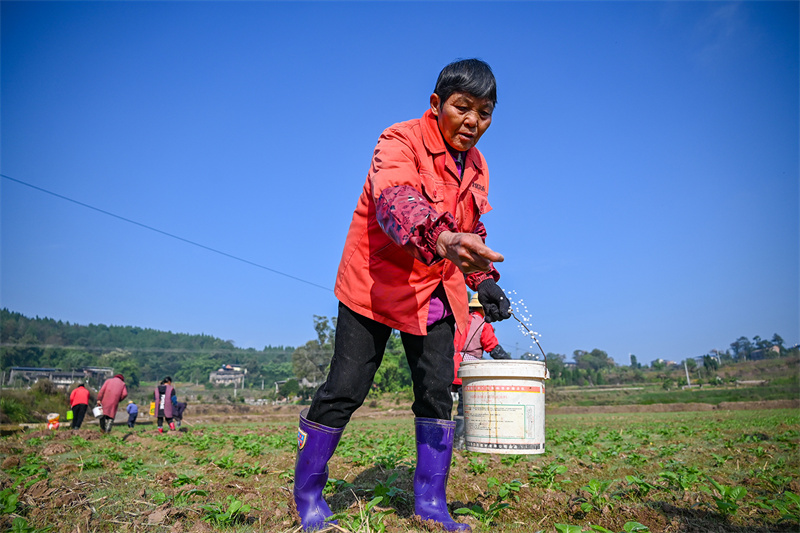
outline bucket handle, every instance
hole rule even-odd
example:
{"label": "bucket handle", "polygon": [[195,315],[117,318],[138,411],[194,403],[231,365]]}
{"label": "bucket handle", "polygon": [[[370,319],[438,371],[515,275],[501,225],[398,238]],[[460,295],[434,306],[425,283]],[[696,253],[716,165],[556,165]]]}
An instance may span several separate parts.
{"label": "bucket handle", "polygon": [[547,359],[546,355],[537,338],[535,332],[531,331],[524,322],[517,317],[515,313],[511,310],[510,312],[514,319],[518,321],[521,326],[529,333],[531,337],[539,348],[544,358],[544,362],[546,363]]}

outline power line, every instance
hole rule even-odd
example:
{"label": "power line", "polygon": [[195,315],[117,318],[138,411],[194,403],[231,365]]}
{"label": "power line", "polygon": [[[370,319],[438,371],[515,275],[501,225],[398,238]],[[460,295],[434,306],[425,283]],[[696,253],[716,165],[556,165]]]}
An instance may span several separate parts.
{"label": "power line", "polygon": [[58,198],[123,221],[169,237],[215,253],[282,276],[331,292],[333,292],[332,289],[274,269],[234,255],[179,236],[142,223],[116,214],[93,206],[68,197],[11,177],[4,174],[0,174],[1,177]]}

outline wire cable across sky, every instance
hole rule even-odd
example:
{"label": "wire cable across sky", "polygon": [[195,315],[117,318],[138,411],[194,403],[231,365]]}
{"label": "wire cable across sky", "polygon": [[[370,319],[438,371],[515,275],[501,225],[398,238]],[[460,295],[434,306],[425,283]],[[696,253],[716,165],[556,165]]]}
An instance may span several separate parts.
{"label": "wire cable across sky", "polygon": [[273,273],[326,291],[333,292],[333,290],[318,284],[277,270],[240,257],[208,246],[165,231],[131,219],[116,214],[54,192],[1,173],[0,176],[3,178],[75,204],[123,221],[186,243],[206,250],[247,264]]}

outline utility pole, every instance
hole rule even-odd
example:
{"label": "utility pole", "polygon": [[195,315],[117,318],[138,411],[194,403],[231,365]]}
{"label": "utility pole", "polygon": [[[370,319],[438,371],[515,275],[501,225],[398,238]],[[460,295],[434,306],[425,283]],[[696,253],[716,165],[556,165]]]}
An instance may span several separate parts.
{"label": "utility pole", "polygon": [[686,359],[684,359],[684,364],[687,382],[687,386],[690,387],[691,387],[689,374],[688,369],[686,362]]}

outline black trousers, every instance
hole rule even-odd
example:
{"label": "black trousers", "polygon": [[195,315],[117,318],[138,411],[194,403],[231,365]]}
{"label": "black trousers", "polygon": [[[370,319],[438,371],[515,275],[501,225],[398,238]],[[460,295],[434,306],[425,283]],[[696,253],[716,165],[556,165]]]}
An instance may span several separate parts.
{"label": "black trousers", "polygon": [[73,419],[71,425],[71,429],[79,429],[82,424],[84,418],[88,408],[88,404],[77,404],[72,407]]}
{"label": "black trousers", "polygon": [[[333,428],[345,427],[355,410],[362,405],[372,385],[374,377],[381,363],[392,328],[358,314],[339,303],[334,350],[329,374],[326,381],[317,391],[306,416],[308,420]],[[450,316],[430,326],[425,337],[401,332],[401,337],[412,376],[414,399],[412,410],[416,417],[450,420],[452,406],[450,387],[454,379],[453,342],[455,324],[454,317]]]}

